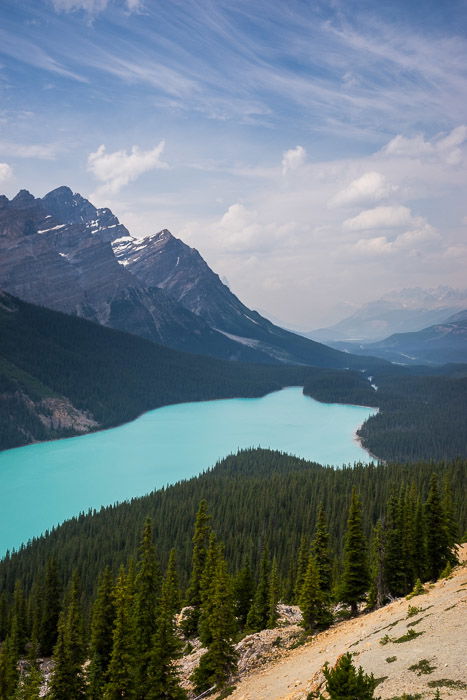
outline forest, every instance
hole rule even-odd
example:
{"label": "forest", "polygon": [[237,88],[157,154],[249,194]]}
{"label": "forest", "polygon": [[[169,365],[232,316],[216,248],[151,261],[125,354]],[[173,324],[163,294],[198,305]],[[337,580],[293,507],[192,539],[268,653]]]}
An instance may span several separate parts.
{"label": "forest", "polygon": [[[276,626],[278,601],[300,606],[304,636],[328,627],[335,619],[384,605],[390,599],[423,590],[423,583],[448,575],[456,560],[455,544],[462,540],[467,521],[464,499],[467,462],[372,465],[356,465],[337,470],[269,451],[253,450],[229,457],[201,476],[125,504],[74,519],[8,557],[1,565],[0,636],[0,698],[37,698],[41,677],[35,659],[52,655],[55,666],[47,697],[57,700],[68,698],[185,698],[173,661],[191,650],[190,639],[199,637],[205,651],[190,679],[196,692],[225,687],[235,675],[236,663],[235,643],[249,633]],[[16,661],[26,659],[20,677]],[[183,606],[187,606],[176,625],[176,616]]]}
{"label": "forest", "polygon": [[286,386],[304,386],[305,393],[320,401],[350,403],[379,407],[379,413],[367,421],[359,432],[363,444],[377,459],[397,461],[454,459],[467,453],[467,426],[464,418],[467,408],[467,365],[454,365],[436,369],[419,367],[403,368],[381,361],[381,366],[368,372],[352,370],[339,370],[304,366],[254,365],[225,361],[178,352],[135,336],[110,329],[78,318],[26,303],[3,294],[0,313],[0,450],[26,444],[33,441],[65,437],[74,433],[68,429],[47,428],[41,417],[48,411],[44,399],[63,395],[77,408],[92,415],[102,428],[118,425],[135,418],[145,411],[172,403],[234,397],[257,397]]}

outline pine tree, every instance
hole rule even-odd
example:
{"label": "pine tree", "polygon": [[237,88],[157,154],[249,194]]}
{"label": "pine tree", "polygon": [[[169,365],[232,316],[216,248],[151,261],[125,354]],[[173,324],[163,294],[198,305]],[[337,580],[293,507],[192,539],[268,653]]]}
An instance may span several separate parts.
{"label": "pine tree", "polygon": [[260,564],[259,576],[251,607],[247,617],[247,629],[254,631],[259,631],[266,628],[268,623],[268,604],[270,564],[268,551],[265,547]]}
{"label": "pine tree", "polygon": [[191,677],[195,687],[196,692],[201,693],[214,686],[219,690],[223,688],[236,669],[237,655],[233,642],[233,637],[236,626],[232,588],[224,556],[219,556],[215,579],[215,584],[213,590],[213,611],[210,625],[212,640],[207,652],[201,657],[199,665]]}
{"label": "pine tree", "polygon": [[54,650],[54,670],[51,681],[50,690],[50,699],[55,700],[77,700],[85,697],[85,686],[82,666],[85,658],[85,652],[83,640],[83,626],[80,607],[80,594],[77,573],[73,575],[65,596],[64,605],[59,617],[57,641]]}
{"label": "pine tree", "polygon": [[57,565],[55,559],[49,558],[46,565],[41,609],[42,608],[40,631],[40,651],[45,656],[50,656],[52,653],[57,640],[58,620],[60,612],[61,598],[61,587],[59,578]]}
{"label": "pine tree", "polygon": [[330,625],[332,621],[332,616],[326,601],[326,596],[320,588],[320,580],[318,568],[314,555],[310,554],[306,571],[301,591],[301,595],[299,603],[303,618],[302,625],[306,633],[309,634],[317,629],[324,629]]}
{"label": "pine tree", "polygon": [[300,541],[295,568],[294,602],[297,603],[300,599],[303,582],[308,562],[310,547],[308,538],[304,535],[302,535]]}
{"label": "pine tree", "polygon": [[219,558],[221,552],[215,533],[211,531],[210,536],[209,545],[206,557],[205,565],[200,583],[200,597],[201,601],[199,615],[198,630],[199,638],[203,646],[207,646],[211,643],[212,639],[210,624],[212,613],[212,607],[214,604],[214,596],[213,594],[215,582],[215,574]]}
{"label": "pine tree", "polygon": [[153,541],[151,521],[148,517],[145,522],[140,543],[135,583],[134,617],[136,653],[138,672],[137,684],[139,697],[144,697],[144,692],[147,675],[147,670],[153,635],[156,630],[157,605],[160,594],[161,580],[160,566],[157,560],[155,547]]}
{"label": "pine tree", "polygon": [[13,646],[15,656],[19,657],[23,653],[28,634],[27,626],[26,601],[21,583],[20,581],[16,581],[13,600],[12,618],[10,632],[11,642]]}
{"label": "pine tree", "polygon": [[1,645],[0,650],[0,700],[10,700],[14,693],[18,678],[18,674],[17,665],[18,659],[15,652],[15,646],[12,642],[10,637],[7,637]]}
{"label": "pine tree", "polygon": [[88,670],[88,700],[101,700],[103,693],[103,689],[108,679],[107,672],[111,657],[113,642],[113,631],[115,615],[115,610],[113,594],[113,579],[110,569],[106,567],[99,578],[96,597],[92,608],[90,650],[90,662]]}
{"label": "pine tree", "polygon": [[322,503],[318,510],[315,532],[311,545],[311,551],[314,555],[319,577],[319,584],[322,591],[330,596],[332,581],[332,558],[330,546],[330,539],[326,516]]}
{"label": "pine tree", "polygon": [[26,671],[25,670],[20,678],[14,695],[13,696],[13,700],[39,700],[43,679],[41,672],[36,663],[31,663]]}
{"label": "pine tree", "polygon": [[407,592],[407,583],[405,571],[406,563],[403,550],[404,538],[401,499],[393,493],[388,500],[386,511],[386,516],[384,525],[385,535],[385,579],[386,585],[390,594],[395,597],[399,597],[403,595]]}
{"label": "pine tree", "polygon": [[444,516],[445,528],[447,534],[448,544],[451,555],[449,562],[451,566],[457,564],[458,560],[455,551],[456,544],[459,540],[458,535],[458,529],[454,513],[453,495],[450,480],[448,475],[445,475],[443,480],[442,497],[441,504]]}
{"label": "pine tree", "polygon": [[194,533],[192,540],[193,547],[191,571],[189,583],[186,595],[186,605],[193,607],[192,611],[185,618],[183,626],[184,633],[188,636],[196,633],[198,626],[201,601],[201,580],[205,566],[211,530],[210,521],[211,517],[208,512],[206,500],[201,500],[195,520]]}
{"label": "pine tree", "polygon": [[368,598],[368,608],[378,608],[383,606],[387,598],[387,589],[385,581],[385,536],[382,521],[379,519],[373,530],[370,549],[370,588]]}
{"label": "pine tree", "polygon": [[270,575],[269,579],[268,598],[267,623],[267,627],[271,629],[277,626],[278,615],[277,607],[279,602],[281,589],[277,561],[275,557],[272,563]]}
{"label": "pine tree", "polygon": [[137,668],[137,661],[134,614],[134,568],[130,565],[127,571],[121,566],[114,589],[115,619],[113,634],[112,652],[108,669],[108,679],[103,696],[107,700],[116,700],[123,697],[135,698],[136,694]]}
{"label": "pine tree", "polygon": [[362,517],[362,504],[354,488],[352,495],[344,541],[343,571],[340,586],[339,597],[342,602],[351,606],[352,615],[358,614],[358,603],[364,599],[369,583],[369,575],[366,550],[367,545],[363,530]]}
{"label": "pine tree", "polygon": [[437,476],[434,473],[431,478],[429,491],[424,506],[425,526],[427,550],[427,572],[429,580],[436,580],[445,566],[447,562],[451,560],[452,554],[446,524],[445,516],[442,505]]}
{"label": "pine tree", "polygon": [[329,668],[327,663],[323,669],[323,673],[326,680],[326,689],[330,700],[374,700],[374,691],[377,685],[377,681],[372,674],[369,675],[365,674],[362,668],[355,669],[352,662],[352,657],[350,653],[346,653],[340,657],[333,668]]}
{"label": "pine tree", "polygon": [[179,606],[178,599],[179,594],[176,576],[175,553],[172,549],[164,579],[159,603],[156,630],[152,642],[148,667],[148,675],[145,684],[145,700],[185,700],[186,694],[180,685],[176,668],[173,662],[179,655],[181,644],[176,634],[174,622],[174,615]]}
{"label": "pine tree", "polygon": [[248,612],[251,606],[254,590],[254,581],[248,561],[234,577],[233,584],[233,588],[235,604],[235,614],[241,629],[245,628]]}

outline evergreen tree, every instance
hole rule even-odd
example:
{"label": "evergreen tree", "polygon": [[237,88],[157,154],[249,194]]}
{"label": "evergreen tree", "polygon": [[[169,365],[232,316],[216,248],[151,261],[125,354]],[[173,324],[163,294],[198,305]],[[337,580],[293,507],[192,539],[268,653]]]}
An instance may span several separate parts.
{"label": "evergreen tree", "polygon": [[320,589],[325,593],[329,595],[331,591],[332,581],[332,558],[330,546],[330,539],[326,516],[323,505],[321,503],[318,510],[315,532],[311,545],[311,552],[313,553],[318,572]]}
{"label": "evergreen tree", "polygon": [[1,645],[0,650],[0,700],[10,700],[14,693],[18,678],[18,674],[17,665],[18,659],[15,652],[15,646],[12,642],[10,637],[7,637]]}
{"label": "evergreen tree", "polygon": [[452,556],[452,550],[450,546],[445,517],[442,505],[437,475],[433,474],[431,478],[429,491],[424,506],[425,525],[427,553],[427,575],[430,580],[436,580]]}
{"label": "evergreen tree", "polygon": [[13,696],[13,700],[39,700],[43,679],[41,672],[36,663],[31,663],[26,671],[25,669],[20,678],[14,695]]}
{"label": "evergreen tree", "polygon": [[145,685],[144,700],[185,700],[186,694],[180,685],[176,668],[173,662],[179,655],[181,643],[176,634],[174,622],[174,615],[178,607],[178,598],[179,594],[176,576],[175,553],[172,549],[164,579],[159,603],[156,630],[153,638],[148,667],[148,675]]}
{"label": "evergreen tree", "polygon": [[374,691],[377,685],[377,681],[372,674],[369,675],[365,674],[362,668],[355,669],[352,662],[352,657],[350,653],[346,653],[340,657],[333,668],[329,668],[327,663],[323,669],[323,673],[326,680],[326,689],[330,700],[377,700],[374,696]]}
{"label": "evergreen tree", "polygon": [[12,643],[14,649],[14,653],[18,658],[24,651],[25,645],[28,635],[27,625],[26,602],[22,586],[20,581],[16,581],[14,593],[11,625],[10,630],[11,643]]}
{"label": "evergreen tree", "polygon": [[401,499],[393,493],[387,503],[385,523],[385,577],[386,585],[390,594],[395,597],[403,596],[407,591],[407,583],[405,571],[406,563],[403,550],[404,538]]}
{"label": "evergreen tree", "polygon": [[302,535],[300,541],[296,562],[295,569],[294,601],[296,603],[300,602],[301,590],[307,567],[310,548],[310,544],[308,538],[304,535]]}
{"label": "evergreen tree", "polygon": [[149,657],[152,641],[156,628],[157,603],[160,595],[161,579],[161,574],[153,540],[151,519],[147,518],[145,522],[140,543],[139,549],[135,582],[134,617],[136,653],[138,669],[138,679],[137,684],[139,697],[144,697]]}
{"label": "evergreen tree", "polygon": [[426,549],[427,545],[426,537],[423,502],[419,494],[416,501],[414,524],[414,538],[415,560],[415,569],[414,578],[426,580],[427,565],[427,553]]}
{"label": "evergreen tree", "polygon": [[269,580],[268,599],[267,622],[267,627],[271,629],[276,627],[278,616],[277,606],[279,602],[281,589],[277,561],[274,557],[272,564]]}
{"label": "evergreen tree", "polygon": [[186,605],[194,607],[190,614],[186,616],[183,627],[184,631],[187,636],[196,633],[198,626],[201,601],[201,580],[205,566],[211,530],[210,521],[211,517],[208,512],[207,503],[203,498],[200,503],[196,517],[192,542],[193,548],[190,579],[186,595]]}
{"label": "evergreen tree", "polygon": [[208,646],[212,640],[210,625],[213,610],[214,600],[214,595],[215,575],[219,558],[221,551],[217,541],[215,533],[211,531],[208,550],[206,556],[205,566],[203,572],[200,583],[200,596],[201,602],[200,607],[198,629],[199,638],[203,646]]}
{"label": "evergreen tree", "polygon": [[236,669],[237,655],[233,642],[236,625],[232,587],[225,560],[223,556],[219,556],[215,578],[215,583],[213,591],[213,611],[210,625],[212,640],[207,652],[202,656],[198,667],[191,676],[196,692],[201,693],[214,686],[219,690],[223,688]]}
{"label": "evergreen tree", "polygon": [[54,649],[54,660],[55,664],[50,686],[50,699],[55,700],[77,700],[85,697],[85,686],[82,666],[85,658],[85,652],[83,640],[83,626],[80,605],[80,594],[77,574],[75,573],[72,578],[64,599],[64,606],[59,616],[57,642]]}
{"label": "evergreen tree", "polygon": [[320,587],[320,580],[318,568],[314,555],[310,554],[308,563],[301,591],[301,595],[299,603],[303,618],[302,625],[306,633],[309,634],[317,629],[323,629],[329,626],[332,621],[332,616],[326,602],[326,597]]}
{"label": "evergreen tree", "polygon": [[458,560],[455,551],[455,546],[459,540],[458,535],[458,528],[454,512],[453,496],[449,476],[445,475],[443,480],[442,497],[441,504],[444,516],[445,528],[447,534],[448,544],[451,554],[449,563],[452,565],[458,564]]}
{"label": "evergreen tree", "polygon": [[120,698],[135,698],[138,665],[137,658],[135,635],[135,627],[133,610],[134,604],[134,570],[131,564],[126,572],[122,565],[114,589],[115,617],[111,657],[108,669],[108,678],[103,697],[107,700],[116,700]]}
{"label": "evergreen tree", "polygon": [[241,629],[245,628],[248,612],[251,606],[254,590],[254,581],[249,563],[247,561],[234,578],[233,583],[233,588],[235,604],[235,614]]}
{"label": "evergreen tree", "polygon": [[60,612],[61,598],[61,588],[56,560],[51,557],[47,561],[44,580],[44,584],[41,609],[42,608],[39,640],[41,653],[45,656],[50,656],[52,653],[57,640],[58,620]]}
{"label": "evergreen tree", "polygon": [[369,574],[367,562],[367,545],[363,530],[362,515],[362,505],[355,489],[353,488],[346,530],[344,537],[343,571],[341,579],[339,596],[341,601],[351,606],[352,615],[358,614],[358,603],[364,599],[369,583]]}
{"label": "evergreen tree", "polygon": [[381,520],[379,520],[373,530],[370,549],[370,588],[368,598],[368,608],[378,608],[383,606],[387,598],[387,589],[385,581],[385,538],[383,525]]}
{"label": "evergreen tree", "polygon": [[103,689],[108,679],[107,671],[110,661],[113,644],[113,631],[115,615],[115,610],[113,592],[113,579],[110,569],[106,567],[99,578],[96,597],[92,608],[90,650],[90,662],[88,670],[88,696],[90,700],[101,700],[103,693]]}
{"label": "evergreen tree", "polygon": [[247,617],[247,629],[254,631],[259,631],[266,628],[268,623],[269,605],[269,584],[270,564],[268,550],[265,546],[260,564],[259,576],[250,610]]}

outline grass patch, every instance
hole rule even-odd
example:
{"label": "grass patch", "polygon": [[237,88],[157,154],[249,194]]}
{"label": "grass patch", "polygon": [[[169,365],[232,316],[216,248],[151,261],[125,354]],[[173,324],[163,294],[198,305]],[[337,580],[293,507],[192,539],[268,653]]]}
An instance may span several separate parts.
{"label": "grass patch", "polygon": [[414,616],[424,611],[423,607],[409,605],[408,607],[407,614],[407,618],[413,617]]}
{"label": "grass patch", "polygon": [[407,633],[396,639],[391,640],[395,643],[401,643],[405,642],[410,641],[423,634],[424,633],[423,631],[419,632],[414,631],[411,627],[407,632]]}
{"label": "grass patch", "polygon": [[422,696],[420,693],[414,694],[408,694],[404,693],[403,695],[397,696],[393,696],[387,700],[421,700]]}
{"label": "grass patch", "polygon": [[444,687],[454,689],[460,689],[464,690],[467,689],[467,684],[461,680],[443,679],[429,681],[427,685],[432,688],[437,688]]}
{"label": "grass patch", "polygon": [[393,641],[389,636],[387,634],[379,640],[380,645],[385,645],[390,642]]}
{"label": "grass patch", "polygon": [[424,675],[431,674],[437,667],[431,665],[429,659],[421,659],[419,662],[410,666],[409,669],[414,672],[418,675]]}
{"label": "grass patch", "polygon": [[390,656],[385,659],[385,661],[388,663],[392,663],[396,661],[397,660],[397,656]]}

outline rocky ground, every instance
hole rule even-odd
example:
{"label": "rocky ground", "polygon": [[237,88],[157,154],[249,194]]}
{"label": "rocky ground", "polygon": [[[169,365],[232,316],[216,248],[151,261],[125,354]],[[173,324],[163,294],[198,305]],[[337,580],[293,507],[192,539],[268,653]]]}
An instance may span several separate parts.
{"label": "rocky ground", "polygon": [[[262,645],[259,635],[252,635],[239,643],[245,647],[248,639],[256,648],[256,664],[240,662],[241,673],[234,692],[228,697],[232,700],[306,700],[308,693],[318,688],[323,680],[321,669],[326,660],[332,665],[340,655],[348,651],[353,653],[355,662],[381,681],[375,694],[385,700],[398,698],[404,693],[427,700],[434,697],[438,688],[441,699],[462,700],[467,699],[467,614],[467,569],[464,564],[467,557],[467,544],[461,551],[463,565],[456,568],[451,577],[426,587],[427,592],[410,600],[399,599],[381,609],[335,625],[295,649],[283,650],[290,643],[277,644],[273,655]],[[279,630],[271,630],[267,632],[273,639]],[[284,635],[291,625],[280,629],[280,635]]]}

